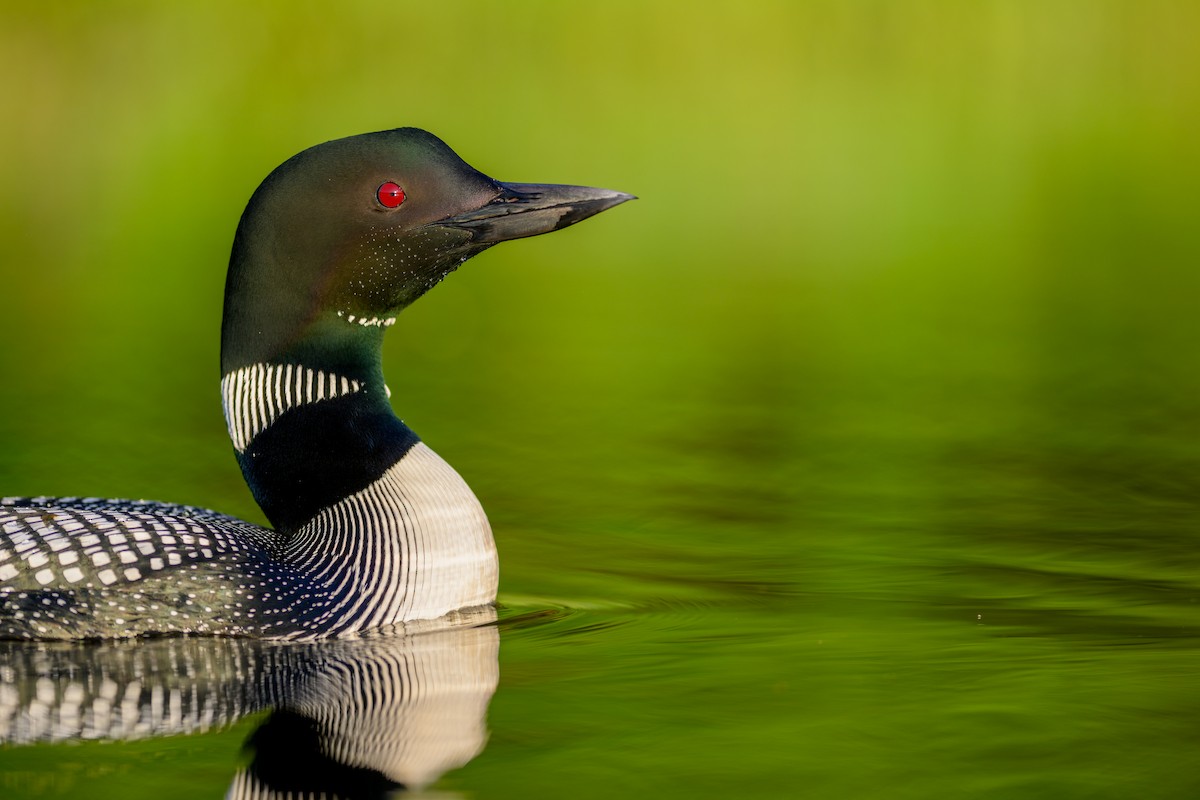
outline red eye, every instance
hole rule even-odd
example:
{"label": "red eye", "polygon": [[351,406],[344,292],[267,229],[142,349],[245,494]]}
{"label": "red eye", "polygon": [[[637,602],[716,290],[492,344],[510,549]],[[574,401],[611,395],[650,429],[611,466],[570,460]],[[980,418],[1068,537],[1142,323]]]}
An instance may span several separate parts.
{"label": "red eye", "polygon": [[395,208],[401,205],[405,199],[405,192],[398,184],[389,181],[382,184],[377,190],[377,200],[384,206],[388,208]]}

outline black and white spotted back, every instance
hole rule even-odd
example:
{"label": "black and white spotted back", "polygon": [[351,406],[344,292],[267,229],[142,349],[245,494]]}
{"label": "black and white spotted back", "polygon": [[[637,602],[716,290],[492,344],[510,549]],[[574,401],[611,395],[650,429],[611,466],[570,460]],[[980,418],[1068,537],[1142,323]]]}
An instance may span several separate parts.
{"label": "black and white spotted back", "polygon": [[297,588],[299,575],[271,556],[278,548],[276,532],[231,517],[197,507],[139,501],[39,497],[1,499],[0,507],[0,638],[101,638],[134,636],[145,633],[219,633],[265,635],[291,627],[278,624],[290,587]]}

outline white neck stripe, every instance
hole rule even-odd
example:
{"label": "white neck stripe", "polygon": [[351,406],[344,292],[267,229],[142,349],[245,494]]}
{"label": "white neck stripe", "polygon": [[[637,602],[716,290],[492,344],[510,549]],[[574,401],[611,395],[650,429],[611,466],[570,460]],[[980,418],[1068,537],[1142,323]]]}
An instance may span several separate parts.
{"label": "white neck stripe", "polygon": [[259,363],[236,370],[225,375],[221,380],[222,399],[229,435],[237,452],[244,452],[250,441],[274,422],[278,417],[291,408],[322,401],[361,391],[363,387],[361,382],[331,373],[292,364],[277,365]]}

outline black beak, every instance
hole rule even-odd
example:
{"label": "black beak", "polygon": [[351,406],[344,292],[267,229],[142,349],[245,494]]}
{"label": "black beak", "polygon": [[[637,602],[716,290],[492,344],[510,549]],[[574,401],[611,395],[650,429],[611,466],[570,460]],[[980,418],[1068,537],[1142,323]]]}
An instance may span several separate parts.
{"label": "black beak", "polygon": [[505,183],[498,183],[501,192],[482,207],[432,223],[432,226],[460,229],[471,233],[473,244],[489,244],[546,233],[561,229],[629,200],[636,199],[634,195],[605,189],[579,186]]}

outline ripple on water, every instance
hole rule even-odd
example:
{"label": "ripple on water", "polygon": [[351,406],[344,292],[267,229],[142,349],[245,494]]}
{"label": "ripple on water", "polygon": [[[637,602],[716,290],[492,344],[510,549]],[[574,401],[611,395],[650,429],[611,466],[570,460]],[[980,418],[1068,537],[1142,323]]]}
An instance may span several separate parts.
{"label": "ripple on water", "polygon": [[663,595],[639,598],[636,602],[590,602],[584,599],[508,597],[500,607],[498,625],[502,635],[511,632],[521,638],[552,640],[605,635],[624,630],[615,645],[648,636],[667,637],[679,641],[699,635],[706,639],[754,638],[762,632],[755,624],[741,625],[738,621],[763,619],[762,604],[749,600],[733,601],[722,598],[699,599],[694,597]]}

